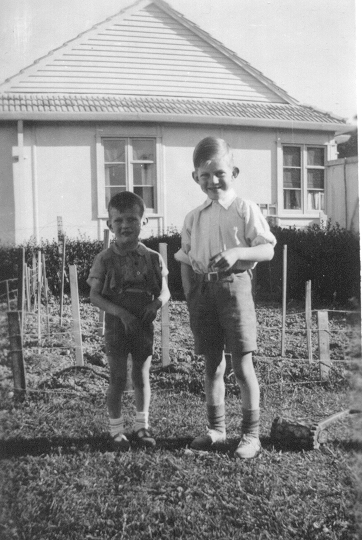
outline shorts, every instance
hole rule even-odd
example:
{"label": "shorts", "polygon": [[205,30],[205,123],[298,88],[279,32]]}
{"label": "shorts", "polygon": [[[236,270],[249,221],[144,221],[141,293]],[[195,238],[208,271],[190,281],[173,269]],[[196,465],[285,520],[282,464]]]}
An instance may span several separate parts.
{"label": "shorts", "polygon": [[[134,361],[143,362],[153,353],[154,325],[143,325],[140,320],[138,329],[131,333],[127,332],[121,320],[117,317],[107,313],[105,315],[105,337],[106,355],[115,357],[126,356],[131,353]],[[152,301],[152,297],[147,293],[138,293],[126,292],[119,296],[117,303],[132,313],[136,316],[140,316],[145,306]]]}
{"label": "shorts", "polygon": [[195,280],[188,295],[187,300],[190,316],[190,323],[195,341],[195,354],[207,355],[211,352],[222,351],[239,355],[257,350],[256,335],[256,318],[254,302],[252,295],[251,278],[248,271],[231,275],[216,282],[202,282]]}

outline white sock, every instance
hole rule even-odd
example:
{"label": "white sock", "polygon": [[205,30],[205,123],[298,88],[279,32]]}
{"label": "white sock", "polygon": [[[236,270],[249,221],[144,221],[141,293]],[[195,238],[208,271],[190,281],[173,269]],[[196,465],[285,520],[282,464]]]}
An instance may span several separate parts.
{"label": "white sock", "polygon": [[122,417],[121,417],[117,419],[109,418],[110,432],[112,437],[115,438],[119,435],[122,435],[124,432],[124,421]]}
{"label": "white sock", "polygon": [[147,412],[136,412],[135,430],[136,432],[143,428],[148,430],[149,425],[148,421],[149,413]]}

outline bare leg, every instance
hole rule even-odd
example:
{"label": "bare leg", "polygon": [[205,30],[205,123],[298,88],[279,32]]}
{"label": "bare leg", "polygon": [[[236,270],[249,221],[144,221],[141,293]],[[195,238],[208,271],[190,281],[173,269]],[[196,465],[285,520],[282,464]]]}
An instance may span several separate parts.
{"label": "bare leg", "polygon": [[118,419],[121,415],[121,408],[122,398],[127,382],[127,356],[125,357],[107,356],[110,369],[110,377],[109,386],[107,392],[107,404],[109,417],[113,419]]}
{"label": "bare leg", "polygon": [[255,372],[252,359],[252,352],[241,355],[232,354],[232,363],[235,376],[240,388],[243,409],[253,409],[251,410],[259,409],[260,395],[259,384]]}
{"label": "bare leg", "polygon": [[224,403],[225,393],[224,375],[226,364],[225,357],[223,351],[219,351],[214,354],[205,355],[205,381],[204,386],[207,405],[219,405]]}
{"label": "bare leg", "polygon": [[137,412],[148,412],[149,410],[151,393],[149,374],[152,357],[153,356],[149,356],[144,363],[140,363],[142,362],[133,361],[132,366],[132,379],[134,387],[136,408]]}

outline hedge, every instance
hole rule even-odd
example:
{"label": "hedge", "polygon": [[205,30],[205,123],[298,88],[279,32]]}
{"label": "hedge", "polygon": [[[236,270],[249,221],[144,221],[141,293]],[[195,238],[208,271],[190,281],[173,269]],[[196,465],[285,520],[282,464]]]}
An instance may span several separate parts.
{"label": "hedge", "polygon": [[[314,225],[305,229],[270,227],[278,240],[273,261],[258,264],[256,270],[256,297],[281,299],[282,289],[283,245],[287,245],[287,294],[289,299],[303,299],[305,294],[305,282],[311,279],[314,298],[323,301],[344,303],[351,297],[360,298],[360,254],[359,235],[328,223],[324,226]],[[51,292],[56,295],[59,293],[59,255],[57,242],[42,241],[38,247],[33,241],[19,246],[7,245],[0,245],[0,281],[16,277],[19,247],[24,247],[27,265],[31,267],[33,254],[40,248],[45,255],[48,281]],[[102,241],[93,241],[84,237],[79,239],[67,239],[66,250],[66,267],[71,264],[77,264],[79,289],[85,295],[90,291],[86,281],[94,256],[104,247]],[[156,251],[160,242],[168,243],[168,250],[169,285],[173,299],[183,299],[180,268],[174,257],[181,244],[180,232],[170,231],[160,236],[147,238],[143,243]],[[70,286],[66,283],[66,293]]]}

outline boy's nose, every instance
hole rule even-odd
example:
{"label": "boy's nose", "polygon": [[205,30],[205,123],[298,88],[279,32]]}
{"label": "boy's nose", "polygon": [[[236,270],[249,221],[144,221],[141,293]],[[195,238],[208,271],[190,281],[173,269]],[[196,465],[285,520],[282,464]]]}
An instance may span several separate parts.
{"label": "boy's nose", "polygon": [[218,184],[219,182],[219,180],[217,176],[213,175],[212,178],[212,183],[214,184]]}

